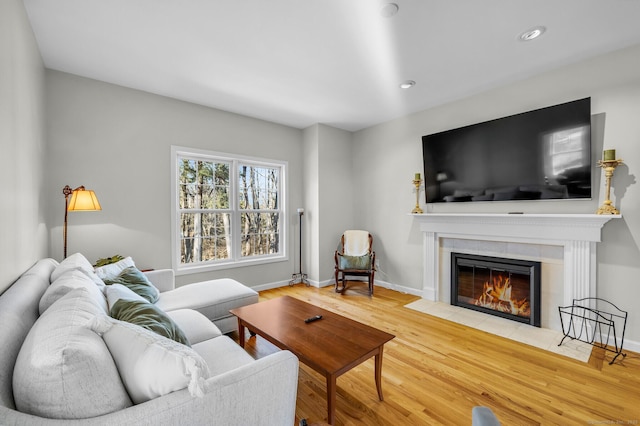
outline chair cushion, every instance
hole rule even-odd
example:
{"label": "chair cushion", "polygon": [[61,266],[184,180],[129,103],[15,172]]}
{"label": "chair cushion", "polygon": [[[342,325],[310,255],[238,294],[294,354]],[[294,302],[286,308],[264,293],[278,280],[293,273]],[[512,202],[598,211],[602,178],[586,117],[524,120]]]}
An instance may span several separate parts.
{"label": "chair cushion", "polygon": [[190,348],[138,326],[113,319],[105,315],[95,316],[90,327],[97,333],[101,334],[114,359],[127,390],[133,401],[138,404],[175,391],[187,388],[192,396],[203,396],[206,384],[205,380],[211,376],[207,364],[197,352]]}
{"label": "chair cushion", "polygon": [[367,255],[361,256],[351,256],[343,255],[338,257],[339,261],[339,269],[344,270],[348,269],[361,270],[369,270],[371,267],[371,256]]}
{"label": "chair cushion", "polygon": [[117,411],[132,405],[109,350],[101,338],[90,329],[88,325],[91,319],[97,315],[105,315],[103,308],[96,303],[86,287],[72,290],[48,308],[32,327],[17,357],[13,374],[13,390],[16,407],[20,411],[42,417],[61,419],[89,418]]}
{"label": "chair cushion", "polygon": [[106,285],[117,284],[122,284],[144,298],[151,303],[155,303],[158,299],[160,294],[158,290],[149,280],[146,275],[133,266],[124,269],[114,278],[105,280]]}

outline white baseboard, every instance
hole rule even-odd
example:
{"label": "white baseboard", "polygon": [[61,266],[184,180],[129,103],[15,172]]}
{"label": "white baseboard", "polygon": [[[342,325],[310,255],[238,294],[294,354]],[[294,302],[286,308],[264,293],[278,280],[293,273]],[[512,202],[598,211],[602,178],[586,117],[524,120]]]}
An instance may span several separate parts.
{"label": "white baseboard", "polygon": [[286,281],[281,281],[263,284],[261,285],[250,287],[254,290],[258,292],[266,290],[288,286],[289,284],[289,280],[284,280]]}
{"label": "white baseboard", "polygon": [[[417,289],[398,285],[390,283],[376,279],[374,285],[377,286],[382,287],[403,293],[418,296],[422,296],[422,290]],[[330,286],[333,286],[335,283],[334,279],[329,279],[320,282],[316,281],[310,281],[311,285],[318,288]]]}
{"label": "white baseboard", "polygon": [[629,340],[625,340],[622,352],[625,353],[626,350],[632,351],[638,353],[640,353],[640,342]]}
{"label": "white baseboard", "polygon": [[[290,285],[290,280],[283,280],[285,281],[280,281],[269,283],[263,284],[256,286],[250,287],[254,290],[259,292],[260,291],[283,287]],[[333,284],[333,280],[328,280],[320,282],[313,280],[308,280],[308,285],[316,288],[325,287]]]}
{"label": "white baseboard", "polygon": [[[422,296],[422,290],[398,285],[375,279],[375,285],[403,293],[418,296]],[[262,291],[277,288],[288,286],[290,282],[289,280],[284,280],[251,287],[256,291]],[[334,279],[328,279],[322,281],[312,280],[308,280],[309,285],[316,288],[321,288],[334,285]]]}
{"label": "white baseboard", "polygon": [[398,285],[375,279],[375,285],[406,294],[409,294],[422,297],[423,291],[419,289],[408,287]]}

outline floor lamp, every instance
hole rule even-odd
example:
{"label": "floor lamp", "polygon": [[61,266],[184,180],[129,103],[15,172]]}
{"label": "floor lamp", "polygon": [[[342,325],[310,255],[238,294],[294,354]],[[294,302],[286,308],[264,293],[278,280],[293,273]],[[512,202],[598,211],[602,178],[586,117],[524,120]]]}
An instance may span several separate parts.
{"label": "floor lamp", "polygon": [[86,190],[84,186],[80,186],[72,190],[70,186],[66,185],[63,189],[63,193],[65,197],[65,211],[64,216],[63,239],[64,243],[63,254],[65,259],[67,256],[67,226],[68,222],[67,217],[69,211],[96,211],[101,210],[100,204],[93,190]]}
{"label": "floor lamp", "polygon": [[298,282],[303,283],[309,286],[309,283],[307,279],[307,274],[302,272],[302,217],[304,213],[304,208],[298,208],[297,211],[299,219],[299,272],[292,274],[292,278],[289,284],[291,286]]}

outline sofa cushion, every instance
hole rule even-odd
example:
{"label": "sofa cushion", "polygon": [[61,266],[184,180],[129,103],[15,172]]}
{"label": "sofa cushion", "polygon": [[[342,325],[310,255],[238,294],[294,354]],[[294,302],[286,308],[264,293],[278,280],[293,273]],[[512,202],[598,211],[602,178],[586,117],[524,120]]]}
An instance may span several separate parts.
{"label": "sofa cushion", "polygon": [[87,324],[97,315],[105,315],[103,308],[97,304],[87,288],[78,288],[71,291],[50,306],[36,322],[27,336],[17,357],[13,373],[13,390],[16,407],[20,411],[42,417],[62,419],[85,418],[94,417],[119,410],[133,405],[121,380],[111,354],[101,338],[92,331]]}
{"label": "sofa cushion", "polygon": [[135,267],[136,265],[131,257],[127,257],[119,261],[95,268],[95,274],[103,280],[111,280],[115,278],[125,269],[129,267]]}
{"label": "sofa cushion", "polygon": [[182,286],[170,291],[161,293],[157,305],[166,312],[174,310],[190,308],[198,311],[212,321],[231,316],[228,310],[258,302],[258,293],[252,289],[232,279],[222,278]]}
{"label": "sofa cushion", "polygon": [[155,303],[159,297],[159,291],[149,280],[144,274],[136,268],[132,266],[124,269],[114,278],[105,280],[106,285],[117,284],[122,284],[141,296],[151,303]]}
{"label": "sofa cushion", "polygon": [[169,316],[156,306],[146,301],[119,299],[110,307],[110,316],[116,319],[140,326],[151,331],[185,345],[190,346],[189,341],[182,330]]}
{"label": "sofa cushion", "polygon": [[181,309],[173,311],[165,312],[178,326],[185,334],[191,345],[223,335],[222,333],[216,325],[199,312],[191,309]]}
{"label": "sofa cushion", "polygon": [[[106,300],[99,286],[87,275],[83,272],[76,269],[66,271],[55,280],[47,289],[41,298],[39,304],[39,312],[41,316],[53,303],[74,289],[79,288],[86,288],[89,294],[104,311],[106,314],[108,311]],[[105,287],[103,283],[102,287]]]}
{"label": "sofa cushion", "polygon": [[200,354],[209,367],[211,376],[215,376],[237,368],[255,361],[246,351],[228,336],[223,335],[219,337],[201,342],[193,345],[193,350]]}
{"label": "sofa cushion", "polygon": [[103,280],[98,277],[94,271],[94,269],[90,262],[80,253],[76,253],[69,256],[62,261],[55,269],[52,273],[50,281],[53,282],[66,272],[72,270],[76,270],[85,274],[90,278],[102,289],[104,286]]}
{"label": "sofa cushion", "polygon": [[131,398],[137,404],[187,387],[192,396],[203,396],[205,387],[205,381],[210,375],[209,368],[200,355],[192,349],[138,326],[113,319],[105,315],[95,316],[91,324],[91,328],[102,336],[109,349]]}

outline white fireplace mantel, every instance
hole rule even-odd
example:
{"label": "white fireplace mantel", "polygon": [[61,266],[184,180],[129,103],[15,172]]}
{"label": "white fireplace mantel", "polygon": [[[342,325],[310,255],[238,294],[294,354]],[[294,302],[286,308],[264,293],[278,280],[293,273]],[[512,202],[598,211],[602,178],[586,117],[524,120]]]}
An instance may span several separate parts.
{"label": "white fireplace mantel", "polygon": [[564,250],[564,305],[570,305],[574,299],[596,296],[596,243],[601,241],[601,230],[608,221],[615,218],[621,218],[621,215],[569,214],[540,214],[446,213],[412,214],[419,223],[423,238],[424,259],[423,282],[423,298],[434,301],[439,301],[438,291],[440,276],[440,239],[447,238],[562,246]]}

